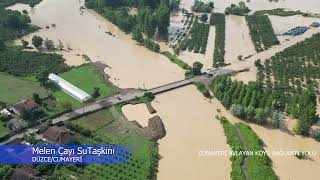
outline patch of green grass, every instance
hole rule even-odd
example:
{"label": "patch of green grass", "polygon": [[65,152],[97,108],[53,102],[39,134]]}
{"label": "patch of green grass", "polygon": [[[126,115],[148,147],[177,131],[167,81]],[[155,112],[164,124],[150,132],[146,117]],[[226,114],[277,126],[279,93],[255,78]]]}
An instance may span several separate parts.
{"label": "patch of green grass", "polygon": [[0,121],[0,137],[2,137],[8,134],[9,132],[10,134],[10,129],[8,128],[7,127],[5,122]]}
{"label": "patch of green grass", "polygon": [[80,118],[73,120],[72,123],[76,124],[84,128],[91,130],[97,130],[107,125],[113,121],[115,120],[115,119],[112,113],[107,109],[106,109],[96,112],[95,112],[89,115],[84,116]]}
{"label": "patch of green grass", "polygon": [[170,61],[176,64],[182,68],[186,70],[191,69],[191,68],[188,64],[181,60],[176,57],[169,52],[167,51],[166,51],[162,53],[164,54],[163,55],[167,57]]}
{"label": "patch of green grass", "polygon": [[95,65],[91,63],[89,63],[70,70],[70,71],[60,74],[60,76],[66,80],[89,94],[92,94],[95,87],[99,88],[100,97],[106,97],[114,94],[116,90],[116,89],[112,84],[105,81],[103,77],[97,69]]}
{"label": "patch of green grass", "polygon": [[[95,86],[96,87],[100,89],[99,90],[100,95],[98,99],[102,99],[102,98],[110,96],[116,93],[117,89],[115,86],[108,82],[104,80],[104,78],[97,69],[95,65],[91,63],[87,63],[89,64],[82,65],[59,75],[61,77],[72,84],[89,94],[92,94]],[[65,92],[60,89],[56,89],[52,89],[54,97],[56,98],[58,102],[61,101],[67,101],[71,103],[72,104],[72,108],[75,109],[81,107],[82,103]]]}
{"label": "patch of green grass", "polygon": [[64,101],[66,102],[70,102],[72,105],[72,109],[76,109],[81,107],[82,103],[76,99],[65,92],[61,90],[55,90],[57,91],[53,91],[53,96],[56,98],[57,102],[57,108],[59,108],[59,102]]}
{"label": "patch of green grass", "polygon": [[9,104],[13,104],[22,99],[31,98],[33,93],[37,93],[38,94],[42,97],[48,95],[48,93],[44,88],[40,87],[40,84],[32,79],[33,78],[28,78],[18,77],[1,73],[0,74],[0,101],[3,101]]}
{"label": "patch of green grass", "polygon": [[[270,158],[269,158],[267,154],[262,154],[264,155],[256,155],[248,156],[248,164],[247,171],[249,178],[250,179],[254,180],[258,180],[262,177],[267,180],[277,180],[278,178],[272,168],[272,162]],[[264,152],[263,143],[262,141],[256,134],[248,125],[241,123],[234,124],[241,134],[246,145],[248,151],[257,152]]]}
{"label": "patch of green grass", "polygon": [[131,150],[132,155],[127,163],[123,164],[104,165],[94,164],[80,166],[70,165],[63,165],[55,170],[54,174],[50,175],[46,179],[54,179],[58,177],[70,177],[71,174],[79,179],[129,179],[152,179],[156,180],[156,174],[158,166],[159,157],[158,152],[158,147],[156,143],[142,136],[135,134],[129,134],[125,137],[113,136],[109,134],[101,132],[97,132],[95,137],[86,139],[81,143],[86,144],[123,144],[131,146],[130,150]]}
{"label": "patch of green grass", "polygon": [[[228,121],[225,117],[219,117],[216,119],[219,119],[221,124],[223,125],[224,132],[227,139],[227,144],[229,144],[233,152],[239,152],[243,150],[239,136],[238,137],[237,132],[235,126]],[[245,176],[243,170],[242,171],[243,158],[245,158],[241,155],[237,156],[238,155],[232,155],[230,159],[232,163],[232,170],[230,175],[232,180],[245,180]]]}

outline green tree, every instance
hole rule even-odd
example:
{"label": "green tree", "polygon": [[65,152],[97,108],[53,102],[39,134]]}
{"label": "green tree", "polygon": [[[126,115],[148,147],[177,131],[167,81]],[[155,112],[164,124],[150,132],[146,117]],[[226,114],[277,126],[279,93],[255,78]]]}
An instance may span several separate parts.
{"label": "green tree", "polygon": [[60,51],[64,50],[64,46],[61,40],[60,39],[57,47]]}
{"label": "green tree", "polygon": [[51,51],[55,49],[55,46],[53,41],[48,39],[47,37],[44,41],[44,47],[48,50],[46,51]]}
{"label": "green tree", "polygon": [[25,40],[21,40],[22,46],[25,48],[27,48],[29,44],[29,42]]}
{"label": "green tree", "polygon": [[6,47],[3,41],[1,39],[0,42],[0,51],[2,51],[6,49]]}
{"label": "green tree", "polygon": [[208,18],[208,15],[206,14],[202,14],[200,18],[200,21],[205,22],[207,22]]}
{"label": "green tree", "polygon": [[165,0],[161,0],[160,4],[156,12],[156,16],[157,20],[158,28],[160,34],[164,34],[164,35],[168,33],[168,28],[170,25],[170,9],[169,9]]}
{"label": "green tree", "polygon": [[272,114],[271,121],[272,119],[272,124],[275,128],[279,128],[280,126],[280,122],[282,121],[283,117],[281,113],[279,112],[273,112]]}
{"label": "green tree", "polygon": [[101,88],[95,87],[93,89],[92,97],[94,98],[98,98],[100,95],[100,91],[99,93],[100,89]]}
{"label": "green tree", "polygon": [[29,2],[29,6],[32,8],[34,8],[36,4],[35,0],[30,0]]}
{"label": "green tree", "polygon": [[245,108],[246,119],[250,121],[254,121],[255,119],[255,108],[253,106],[249,106]]}
{"label": "green tree", "polygon": [[197,61],[193,63],[192,71],[194,75],[200,75],[202,72],[203,64]]}
{"label": "green tree", "polygon": [[40,94],[34,93],[32,94],[33,100],[33,101],[37,103],[37,104],[41,104],[41,100],[42,101],[39,95]]}
{"label": "green tree", "polygon": [[43,39],[39,36],[33,36],[32,40],[32,44],[37,48],[41,47],[43,43]]}
{"label": "green tree", "polygon": [[262,108],[257,108],[255,111],[255,119],[256,123],[261,124],[263,124],[265,120],[265,116],[264,111]]}
{"label": "green tree", "polygon": [[2,177],[4,179],[10,179],[11,175],[14,173],[14,169],[10,166],[12,165],[1,165],[0,170],[0,177]]}
{"label": "green tree", "polygon": [[41,86],[44,87],[47,85],[48,79],[48,74],[49,76],[48,72],[44,71],[39,73],[36,75],[37,82],[38,81],[39,81]]}
{"label": "green tree", "polygon": [[135,26],[132,31],[132,39],[133,39],[140,43],[143,43],[143,37],[141,28],[137,26]]}
{"label": "green tree", "polygon": [[234,115],[240,118],[244,118],[244,110],[243,106],[235,104],[232,104],[230,107],[230,112]]}
{"label": "green tree", "polygon": [[19,17],[19,16],[15,14],[11,14],[7,16],[5,20],[5,23],[7,27],[11,28],[18,29],[22,27],[23,27],[24,24],[23,23]]}

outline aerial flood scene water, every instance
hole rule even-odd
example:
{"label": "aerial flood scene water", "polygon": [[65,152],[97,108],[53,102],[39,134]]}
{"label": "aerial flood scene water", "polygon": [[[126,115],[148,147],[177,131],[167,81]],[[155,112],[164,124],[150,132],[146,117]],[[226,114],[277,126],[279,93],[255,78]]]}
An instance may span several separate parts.
{"label": "aerial flood scene water", "polygon": [[[0,33],[5,32],[0,37],[0,135],[1,145],[22,144],[32,145],[47,144],[103,145],[110,144],[125,144],[131,146],[130,159],[123,164],[86,163],[82,166],[74,165],[54,165],[52,169],[42,164],[24,165],[1,165],[0,176],[4,179],[13,179],[20,170],[36,171],[31,175],[48,179],[106,179],[213,180],[261,180],[265,179],[302,180],[320,180],[320,120],[319,116],[320,86],[320,0],[251,0],[246,1],[224,0],[157,0],[153,1],[123,0],[39,0],[29,1],[6,0],[0,7]],[[68,140],[64,140],[66,133],[72,134]],[[15,20],[25,25],[14,24],[10,25]],[[59,79],[51,79],[56,74]],[[49,136],[55,133],[55,139]],[[29,17],[30,21],[23,21]]]}

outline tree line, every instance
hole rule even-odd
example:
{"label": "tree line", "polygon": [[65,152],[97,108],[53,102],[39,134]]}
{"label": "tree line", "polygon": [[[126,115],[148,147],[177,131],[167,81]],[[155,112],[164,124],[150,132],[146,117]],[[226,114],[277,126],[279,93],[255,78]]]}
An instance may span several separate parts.
{"label": "tree line", "polygon": [[[168,28],[170,24],[170,12],[177,7],[177,4],[181,1],[177,0],[86,0],[85,4],[87,8],[95,9],[96,11],[116,25],[125,32],[129,33],[136,29],[140,29],[144,34],[150,38],[152,38],[156,31],[162,36],[166,36],[168,32]],[[129,14],[130,8],[137,8],[137,13],[131,14],[130,12]]]}
{"label": "tree line", "polygon": [[316,34],[311,37],[288,48],[281,52],[277,53],[262,64],[259,59],[255,64],[258,70],[257,75],[257,79],[270,86],[274,86],[279,93],[278,99],[281,106],[287,113],[298,119],[298,124],[295,130],[298,134],[308,135],[311,127],[318,118],[316,114],[316,106],[317,108],[316,96],[319,92],[320,66],[320,61],[319,57],[320,53],[320,34]]}
{"label": "tree line", "polygon": [[256,51],[259,52],[269,49],[271,46],[276,45],[280,43],[275,34],[270,20],[268,16],[266,15],[254,15],[256,14],[252,15],[245,16],[247,23],[250,32],[249,32]]}
{"label": "tree line", "polygon": [[[220,122],[223,126],[224,132],[227,139],[227,142],[230,146],[233,152],[231,158],[232,166],[232,170],[230,176],[232,180],[246,180],[244,179],[260,180],[262,176],[264,179],[273,180],[277,180],[278,178],[272,168],[272,161],[265,152],[263,142],[252,129],[248,125],[241,123],[232,124],[224,117],[216,117]],[[254,154],[258,152],[264,153],[262,154]],[[248,154],[253,151],[253,154]],[[246,164],[244,162],[246,158]]]}
{"label": "tree line", "polygon": [[215,26],[216,30],[215,29],[216,34],[215,39],[215,45],[213,57],[213,66],[216,67],[221,67],[225,65],[224,61],[225,51],[225,15],[221,13],[212,13],[210,17],[210,25]]}
{"label": "tree line", "polygon": [[177,45],[179,46],[175,48],[175,53],[178,54],[181,52],[179,51],[183,51],[187,50],[191,52],[205,54],[206,50],[208,37],[209,33],[210,25],[208,24],[199,22],[199,18],[196,16],[194,19],[194,21],[191,28],[189,32],[189,35],[184,38],[180,44]]}

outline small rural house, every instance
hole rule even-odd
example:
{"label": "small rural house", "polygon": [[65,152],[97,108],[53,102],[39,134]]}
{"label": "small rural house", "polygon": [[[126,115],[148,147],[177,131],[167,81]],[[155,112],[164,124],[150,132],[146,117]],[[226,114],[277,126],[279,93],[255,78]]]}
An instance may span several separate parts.
{"label": "small rural house", "polygon": [[68,129],[63,127],[54,126],[50,126],[43,134],[43,138],[48,141],[54,144],[66,144],[70,142],[71,140],[71,135]]}
{"label": "small rural house", "polygon": [[38,111],[40,107],[41,106],[32,100],[23,100],[13,105],[10,109],[11,110],[15,113],[15,114],[20,115],[25,111],[31,112],[32,113]]}

